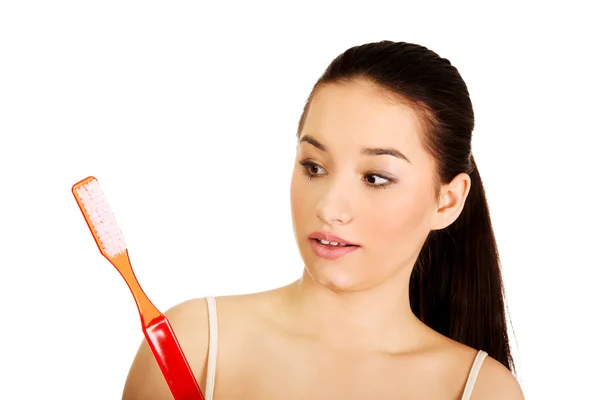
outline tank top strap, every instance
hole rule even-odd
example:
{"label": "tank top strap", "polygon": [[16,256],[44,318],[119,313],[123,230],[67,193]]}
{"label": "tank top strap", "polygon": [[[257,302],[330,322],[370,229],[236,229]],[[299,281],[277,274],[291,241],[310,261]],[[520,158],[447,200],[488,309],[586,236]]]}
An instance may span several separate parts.
{"label": "tank top strap", "polygon": [[485,351],[480,350],[477,354],[473,363],[471,367],[470,371],[461,400],[470,400],[473,391],[479,372],[487,354]]}
{"label": "tank top strap", "polygon": [[205,394],[205,400],[213,400],[216,370],[218,342],[218,328],[216,299],[212,296],[205,296],[207,304],[209,321],[209,340],[208,355],[206,379]]}

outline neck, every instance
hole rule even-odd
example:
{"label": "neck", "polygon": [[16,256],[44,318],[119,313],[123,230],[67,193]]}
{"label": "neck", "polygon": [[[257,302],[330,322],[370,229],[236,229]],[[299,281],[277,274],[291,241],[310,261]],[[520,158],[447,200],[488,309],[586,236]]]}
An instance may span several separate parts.
{"label": "neck", "polygon": [[423,336],[423,325],[412,312],[409,301],[409,273],[404,273],[377,286],[366,290],[348,292],[332,290],[316,282],[305,270],[302,278],[287,287],[287,308],[298,324],[295,329],[328,344],[338,348],[348,349],[377,350],[389,352],[403,352],[415,347]]}

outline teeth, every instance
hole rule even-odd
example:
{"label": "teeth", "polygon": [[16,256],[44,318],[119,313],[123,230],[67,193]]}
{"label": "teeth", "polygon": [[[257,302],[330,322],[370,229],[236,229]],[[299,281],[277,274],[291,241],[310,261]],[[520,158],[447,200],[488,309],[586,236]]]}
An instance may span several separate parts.
{"label": "teeth", "polygon": [[320,243],[325,245],[336,246],[346,246],[346,244],[337,242],[330,242],[326,240],[319,240]]}

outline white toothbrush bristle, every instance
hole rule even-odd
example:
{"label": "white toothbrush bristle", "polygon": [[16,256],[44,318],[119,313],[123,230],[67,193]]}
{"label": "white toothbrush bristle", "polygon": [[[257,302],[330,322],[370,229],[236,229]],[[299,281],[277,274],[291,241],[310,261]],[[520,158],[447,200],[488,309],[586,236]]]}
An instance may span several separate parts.
{"label": "white toothbrush bristle", "polygon": [[100,241],[101,246],[110,258],[114,257],[124,252],[127,248],[123,235],[111,210],[100,186],[97,180],[91,180],[91,181],[77,188],[76,191],[86,212],[90,219],[93,228]]}

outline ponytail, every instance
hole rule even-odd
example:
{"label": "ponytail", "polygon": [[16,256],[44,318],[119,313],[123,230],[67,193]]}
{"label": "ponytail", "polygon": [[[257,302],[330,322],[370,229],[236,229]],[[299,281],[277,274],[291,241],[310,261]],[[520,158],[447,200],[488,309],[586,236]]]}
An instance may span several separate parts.
{"label": "ponytail", "polygon": [[473,158],[471,158],[472,169],[470,173],[471,187],[462,212],[455,222],[446,228],[430,233],[419,255],[410,280],[410,302],[412,310],[421,321],[438,332],[454,340],[478,350],[483,350],[514,373],[514,364],[510,350],[505,313],[504,294],[499,257],[482,180]]}

